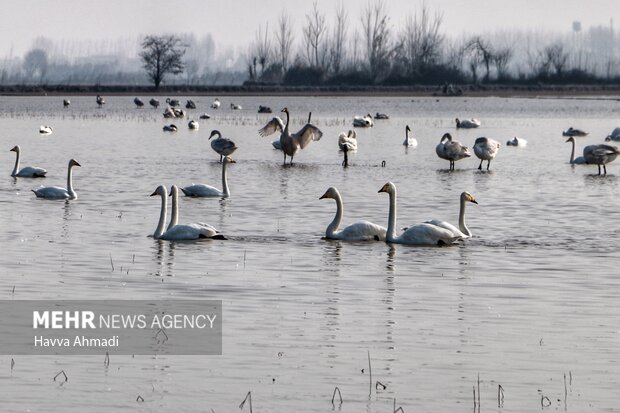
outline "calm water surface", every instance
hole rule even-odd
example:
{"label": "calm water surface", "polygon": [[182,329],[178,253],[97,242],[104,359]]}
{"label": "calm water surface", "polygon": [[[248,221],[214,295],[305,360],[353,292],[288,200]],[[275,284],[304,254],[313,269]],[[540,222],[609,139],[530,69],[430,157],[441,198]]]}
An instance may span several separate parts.
{"label": "calm water surface", "polygon": [[[405,411],[451,412],[473,410],[472,388],[480,376],[481,410],[496,411],[498,385],[504,388],[503,412],[536,411],[547,396],[551,404],[542,410],[617,412],[620,377],[620,250],[620,161],[608,166],[608,177],[595,177],[596,167],[568,165],[570,147],[560,133],[571,125],[591,132],[587,138],[578,138],[578,152],[585,144],[598,143],[619,123],[620,101],[608,100],[469,98],[372,98],[254,97],[222,98],[224,110],[208,109],[213,97],[197,97],[193,118],[206,111],[214,117],[201,123],[200,131],[187,130],[187,119],[174,121],[181,128],[177,134],[162,133],[162,109],[135,109],[131,97],[108,97],[104,109],[97,109],[93,97],[72,97],[72,107],[63,110],[61,97],[1,97],[0,102],[0,165],[0,224],[5,236],[0,239],[0,299],[220,299],[224,307],[223,356],[113,356],[107,368],[102,356],[70,357],[1,356],[0,385],[3,411],[200,411],[233,412],[250,390],[255,411],[280,412],[391,412],[394,397]],[[398,228],[436,217],[457,222],[459,193],[466,190],[475,195],[480,205],[468,205],[467,222],[475,237],[456,248],[420,248],[380,243],[343,243],[320,239],[336,211],[334,201],[318,199],[329,186],[337,186],[345,199],[345,225],[362,218],[387,226],[388,197],[377,192],[387,180],[398,186]],[[221,229],[230,240],[187,243],[160,242],[150,238],[159,217],[160,200],[149,196],[157,185],[207,183],[221,188],[219,159],[206,140],[214,128],[239,146],[229,171],[230,199],[181,199],[181,221],[205,221]],[[259,104],[290,109],[297,130],[309,113],[325,135],[295,157],[296,166],[283,168],[281,154],[256,133],[271,117],[255,113]],[[435,146],[445,131],[471,147],[476,137],[487,136],[503,143],[490,172],[477,171],[478,159],[458,161],[454,173],[435,154]],[[350,128],[353,114],[388,112],[392,117],[358,133],[359,149],[343,170],[336,137]],[[36,199],[30,190],[40,185],[65,185],[66,165],[72,156],[83,165],[74,171],[74,186],[80,198],[69,203]],[[23,164],[48,168],[45,181],[10,178],[15,155],[7,150],[20,143]],[[455,130],[454,117],[478,117],[484,124],[479,130]],[[407,123],[420,145],[407,151],[402,144]],[[371,357],[373,378],[388,387],[369,392],[368,351]],[[505,147],[504,142],[516,135],[529,140],[526,148]],[[338,385],[345,402],[332,408],[331,395]],[[62,369],[70,379],[61,387],[51,379]],[[39,136],[41,123],[55,127],[52,136]],[[227,110],[230,101],[243,105],[244,111]]]}

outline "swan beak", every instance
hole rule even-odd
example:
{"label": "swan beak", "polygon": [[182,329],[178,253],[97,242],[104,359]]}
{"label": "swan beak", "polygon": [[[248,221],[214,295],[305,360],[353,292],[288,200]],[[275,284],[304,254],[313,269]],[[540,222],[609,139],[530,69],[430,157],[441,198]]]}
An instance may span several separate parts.
{"label": "swan beak", "polygon": [[378,192],[378,193],[387,192],[388,187],[387,184],[383,186]]}
{"label": "swan beak", "polygon": [[570,140],[570,138],[565,141],[565,142],[569,142]]}
{"label": "swan beak", "polygon": [[158,195],[157,190],[153,192],[150,196],[154,196]]}
{"label": "swan beak", "polygon": [[10,149],[10,151],[17,152],[17,150],[15,146],[14,148]]}
{"label": "swan beak", "polygon": [[327,193],[326,193],[322,195],[319,199],[319,200],[327,198]]}
{"label": "swan beak", "polygon": [[479,203],[474,199],[471,199],[471,202],[477,204]]}
{"label": "swan beak", "polygon": [[81,167],[81,165],[76,161],[74,161],[73,164],[74,166]]}

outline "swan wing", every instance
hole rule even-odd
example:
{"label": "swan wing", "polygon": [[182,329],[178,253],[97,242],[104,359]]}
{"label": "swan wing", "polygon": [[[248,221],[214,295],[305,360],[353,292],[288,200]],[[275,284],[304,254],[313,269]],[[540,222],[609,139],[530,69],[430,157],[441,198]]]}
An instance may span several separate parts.
{"label": "swan wing", "polygon": [[268,136],[274,133],[279,130],[280,131],[284,130],[284,124],[281,118],[276,116],[276,117],[272,118],[263,128],[259,129],[259,135],[262,137]]}
{"label": "swan wing", "polygon": [[212,226],[201,223],[194,223],[190,224],[180,224],[176,225],[161,235],[161,239],[174,241],[189,240],[194,240],[202,238],[211,238],[217,234],[217,231]]}
{"label": "swan wing", "polygon": [[351,241],[370,241],[374,240],[385,241],[386,235],[386,228],[368,221],[359,221],[348,226],[333,235],[335,239]]}
{"label": "swan wing", "polygon": [[441,227],[427,223],[421,223],[410,227],[394,241],[398,243],[414,245],[436,245],[453,244],[461,238],[459,237],[455,237],[451,231]]}
{"label": "swan wing", "polygon": [[229,139],[224,138],[220,138],[211,142],[211,146],[213,150],[219,154],[226,155],[226,156],[232,154],[237,148],[234,142]]}
{"label": "swan wing", "polygon": [[472,156],[468,148],[457,141],[449,141],[444,144],[444,154],[450,159],[456,160]]}
{"label": "swan wing", "polygon": [[323,134],[322,131],[315,126],[311,124],[306,124],[302,129],[293,135],[294,140],[298,143],[301,149],[303,149],[312,141],[319,141]]}
{"label": "swan wing", "polygon": [[195,184],[181,188],[180,188],[183,193],[187,196],[194,197],[221,197],[225,196],[223,192],[216,188],[205,184]]}
{"label": "swan wing", "polygon": [[47,172],[45,169],[36,167],[32,167],[28,166],[21,169],[16,175],[18,177],[45,177],[45,176]]}
{"label": "swan wing", "polygon": [[67,189],[62,187],[53,186],[51,187],[42,187],[37,189],[33,191],[37,197],[41,198],[52,199],[67,199],[71,197]]}
{"label": "swan wing", "polygon": [[464,239],[470,237],[465,234],[457,227],[449,222],[436,219],[431,220],[425,222],[427,223],[438,227],[443,228],[451,232],[452,232],[453,236],[462,238]]}

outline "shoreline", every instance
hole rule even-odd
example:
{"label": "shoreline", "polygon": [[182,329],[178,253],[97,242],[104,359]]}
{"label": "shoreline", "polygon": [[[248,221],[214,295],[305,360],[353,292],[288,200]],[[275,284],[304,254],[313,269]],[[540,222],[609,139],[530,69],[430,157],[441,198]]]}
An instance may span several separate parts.
{"label": "shoreline", "polygon": [[114,96],[211,96],[215,95],[222,96],[327,96],[342,97],[351,96],[428,97],[445,98],[458,97],[462,98],[473,97],[538,98],[570,98],[583,99],[592,98],[614,100],[620,100],[620,85],[491,85],[487,86],[463,85],[454,85],[463,92],[459,94],[442,94],[438,87],[421,85],[400,87],[370,86],[340,86],[294,87],[253,85],[247,86],[166,86],[157,90],[149,86],[76,86],[59,85],[49,86],[28,86],[22,85],[0,86],[0,96],[89,96],[99,94]]}

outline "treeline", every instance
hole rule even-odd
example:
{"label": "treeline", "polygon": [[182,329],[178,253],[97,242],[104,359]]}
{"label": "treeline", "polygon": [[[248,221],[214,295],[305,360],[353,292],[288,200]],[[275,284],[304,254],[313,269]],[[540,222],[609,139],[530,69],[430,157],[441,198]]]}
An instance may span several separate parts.
{"label": "treeline", "polygon": [[405,19],[400,28],[392,25],[386,1],[378,0],[365,5],[358,21],[352,20],[347,10],[341,6],[335,10],[330,24],[325,13],[314,3],[298,33],[293,30],[295,26],[286,11],[281,13],[271,31],[269,23],[259,26],[253,43],[249,46],[246,63],[249,84],[318,85],[400,85],[458,83],[489,84],[506,83],[518,84],[553,83],[615,83],[620,82],[619,37],[614,34],[613,27],[594,27],[583,33],[579,22],[574,23],[573,31],[565,34],[553,34],[533,31],[484,33],[449,39],[442,31],[443,14],[425,6]]}

